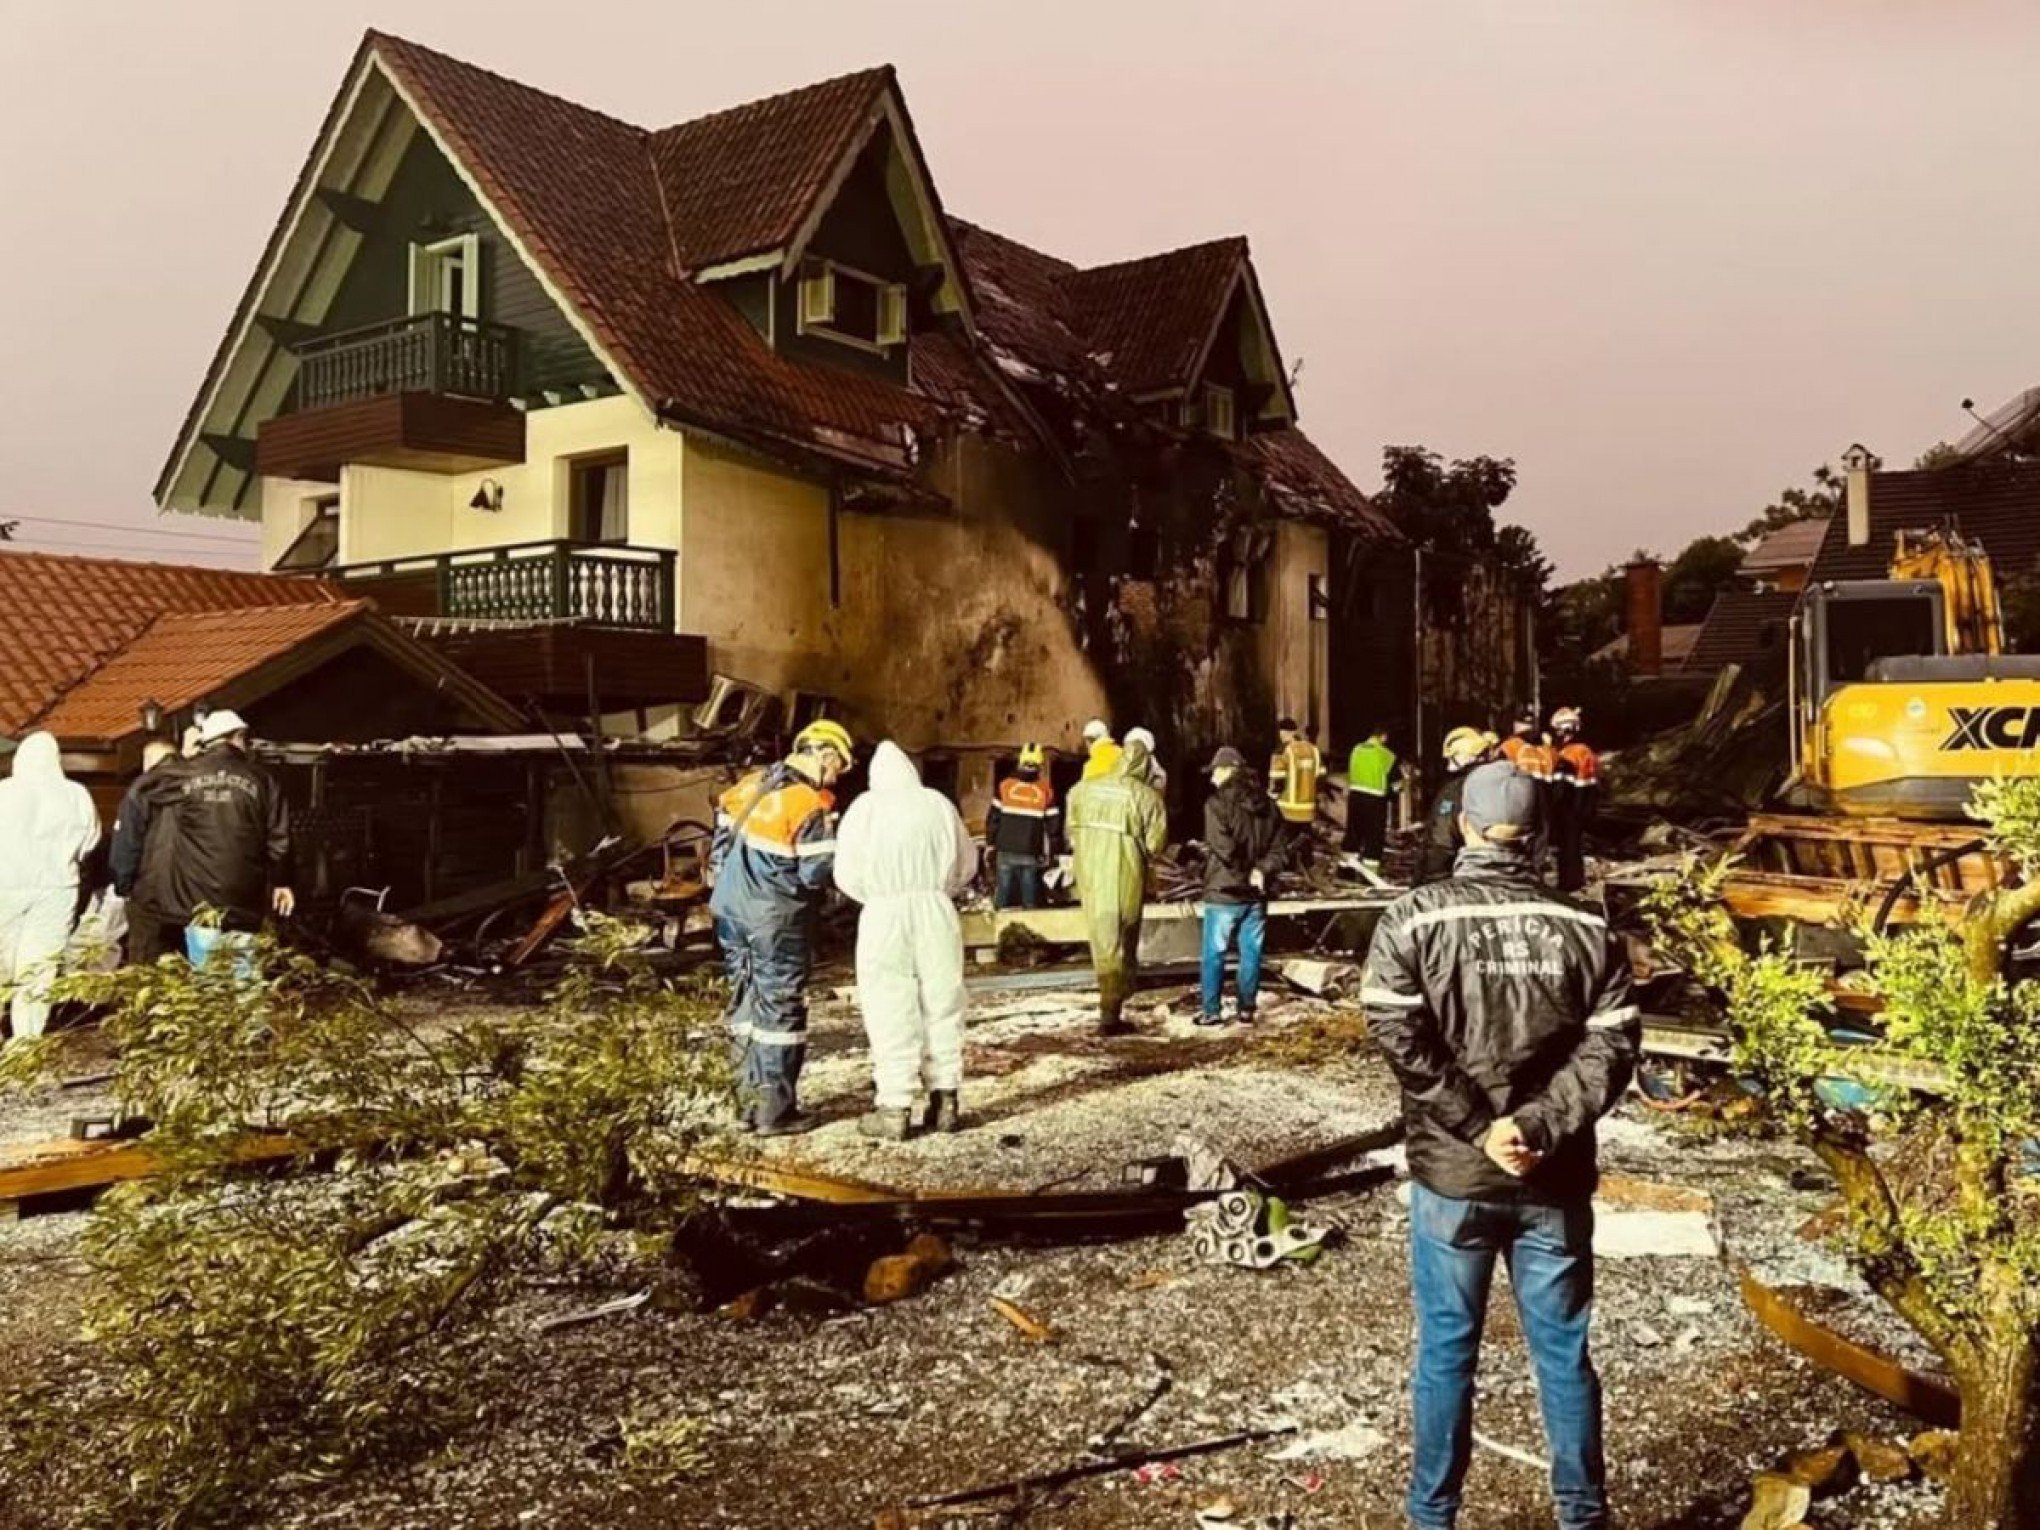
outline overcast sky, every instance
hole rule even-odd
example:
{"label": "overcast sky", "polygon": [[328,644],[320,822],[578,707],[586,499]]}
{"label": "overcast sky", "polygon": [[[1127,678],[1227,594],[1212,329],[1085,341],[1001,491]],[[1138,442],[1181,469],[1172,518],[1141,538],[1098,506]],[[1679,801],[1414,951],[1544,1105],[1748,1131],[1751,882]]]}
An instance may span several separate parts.
{"label": "overcast sky", "polygon": [[1779,488],[1860,438],[1897,466],[1964,427],[1962,396],[1988,407],[2040,379],[2040,199],[2033,186],[2040,120],[2040,6],[1945,0],[1286,0],[1028,0],[1027,5],[785,0],[771,6],[615,0],[520,8],[492,0],[321,0],[320,4],[0,1],[0,518],[21,516],[24,544],[209,561],[252,557],[235,523],[154,516],[151,483],[362,30],[371,23],[643,125],[659,125],[878,61],[894,62],[950,210],[1084,264],[1237,232],[1249,235],[1309,431],[1368,490],[1388,442],[1515,457],[1522,481],[1512,507],[1568,575],[1745,522]]}

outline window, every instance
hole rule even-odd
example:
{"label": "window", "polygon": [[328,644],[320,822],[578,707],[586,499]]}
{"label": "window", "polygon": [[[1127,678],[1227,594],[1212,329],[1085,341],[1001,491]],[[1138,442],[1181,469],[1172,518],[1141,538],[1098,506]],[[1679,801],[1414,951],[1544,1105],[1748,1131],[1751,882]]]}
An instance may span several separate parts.
{"label": "window", "polygon": [[1265,529],[1244,527],[1235,532],[1227,548],[1224,570],[1224,614],[1228,620],[1257,623],[1265,620],[1267,604],[1267,559],[1273,540]]}
{"label": "window", "polygon": [[820,262],[806,269],[799,282],[798,310],[800,330],[866,348],[882,349],[905,341],[909,322],[906,286],[827,262]]}
{"label": "window", "polygon": [[330,567],[337,559],[339,535],[339,496],[330,494],[307,502],[311,514],[302,529],[273,565],[273,572],[303,572]]}
{"label": "window", "polygon": [[578,459],[569,463],[569,536],[574,541],[586,543],[620,543],[628,540],[628,456],[625,451]]}
{"label": "window", "polygon": [[414,315],[440,311],[477,319],[480,315],[480,268],[478,235],[468,234],[411,247],[408,311]]}
{"label": "window", "polygon": [[1234,439],[1236,432],[1234,396],[1230,388],[1208,383],[1203,390],[1204,404],[1204,427],[1212,434],[1228,440]]}
{"label": "window", "polygon": [[1321,622],[1328,620],[1330,606],[1325,576],[1313,573],[1308,576],[1307,593],[1308,618],[1312,621]]}

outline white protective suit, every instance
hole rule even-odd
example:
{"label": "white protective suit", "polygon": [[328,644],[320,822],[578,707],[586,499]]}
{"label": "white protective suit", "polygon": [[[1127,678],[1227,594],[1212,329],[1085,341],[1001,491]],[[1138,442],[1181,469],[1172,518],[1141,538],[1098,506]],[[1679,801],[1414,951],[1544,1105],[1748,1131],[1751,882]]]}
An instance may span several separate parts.
{"label": "white protective suit", "polygon": [[40,730],[24,738],[13,756],[11,776],[0,783],[0,983],[11,990],[11,1022],[14,1036],[41,1035],[49,1012],[48,990],[71,933],[76,909],[81,863],[100,839],[99,815],[86,788],[65,778],[56,739]]}
{"label": "white protective suit", "polygon": [[862,905],[856,952],[857,993],[872,1052],[877,1109],[915,1108],[924,1093],[961,1087],[965,997],[962,936],[954,899],[969,884],[977,865],[977,850],[954,805],[941,793],[923,786],[913,763],[893,742],[880,742],[871,762],[868,790],[849,806],[838,829],[834,875],[837,888]]}

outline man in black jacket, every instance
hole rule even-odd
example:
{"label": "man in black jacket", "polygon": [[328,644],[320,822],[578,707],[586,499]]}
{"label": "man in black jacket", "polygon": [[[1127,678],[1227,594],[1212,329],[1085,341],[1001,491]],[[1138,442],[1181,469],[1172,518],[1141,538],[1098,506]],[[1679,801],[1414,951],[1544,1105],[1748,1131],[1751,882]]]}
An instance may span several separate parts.
{"label": "man in black jacket", "polygon": [[1482,1326],[1495,1259],[1504,1259],[1537,1380],[1562,1530],[1600,1530],[1607,1525],[1600,1389],[1588,1348],[1593,1268],[1591,1197],[1597,1177],[1594,1123],[1619,1100],[1633,1072],[1641,1032],[1626,961],[1603,919],[1544,889],[1520,849],[1537,825],[1539,785],[1504,762],[1477,766],[1465,779],[1461,801],[1462,849],[1452,878],[1414,890],[1390,906],[1373,938],[1362,995],[1368,1025],[1402,1084],[1411,1177],[1411,1262],[1419,1346],[1413,1382],[1415,1452],[1406,1513],[1416,1530],[1451,1530],[1470,1452],[1472,1400]]}
{"label": "man in black jacket", "polygon": [[143,746],[141,772],[130,785],[119,806],[109,849],[109,869],[114,893],[126,902],[128,961],[147,965],[180,943],[167,940],[163,919],[136,894],[153,805],[149,792],[157,769],[178,757],[176,746],[164,739],[151,739]]}
{"label": "man in black jacket", "polygon": [[1442,753],[1446,775],[1432,801],[1421,840],[1414,884],[1419,885],[1449,877],[1462,844],[1459,827],[1460,795],[1468,771],[1491,756],[1496,743],[1492,735],[1464,725],[1450,731],[1443,740]]}
{"label": "man in black jacket", "polygon": [[233,711],[213,711],[201,725],[199,754],[160,765],[148,778],[149,825],[136,894],[170,927],[187,926],[202,908],[218,912],[219,930],[186,928],[185,941],[188,959],[201,966],[215,945],[245,950],[269,911],[288,918],[295,905],[289,881],[290,842],[287,806],[281,786],[267,769],[247,754],[247,726]]}
{"label": "man in black jacket", "polygon": [[1237,750],[1229,746],[1218,749],[1208,769],[1215,790],[1207,802],[1205,818],[1205,889],[1201,962],[1202,1002],[1198,1025],[1222,1025],[1222,994],[1226,956],[1236,937],[1238,942],[1237,1013],[1241,1023],[1255,1020],[1265,928],[1266,889],[1282,863],[1282,821]]}

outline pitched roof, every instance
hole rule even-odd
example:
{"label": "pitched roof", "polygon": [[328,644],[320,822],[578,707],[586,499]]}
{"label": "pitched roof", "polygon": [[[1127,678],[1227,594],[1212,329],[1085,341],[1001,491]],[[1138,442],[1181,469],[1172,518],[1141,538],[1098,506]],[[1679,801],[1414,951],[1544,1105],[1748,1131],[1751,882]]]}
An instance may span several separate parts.
{"label": "pitched roof", "polygon": [[1122,386],[1135,395],[1186,386],[1249,256],[1246,239],[1234,237],[1072,273],[1065,281],[1077,322],[1101,362]]}
{"label": "pitched roof", "polygon": [[380,650],[428,684],[448,692],[485,724],[504,730],[522,724],[514,710],[444,658],[377,615],[371,600],[355,599],[325,603],[165,613],[60,698],[35,724],[68,743],[114,743],[139,731],[142,705],[154,699],[170,714],[184,711],[203,699],[244,707],[345,647],[361,642]]}
{"label": "pitched roof", "polygon": [[1278,429],[1250,432],[1236,448],[1259,477],[1278,510],[1298,518],[1340,525],[1379,539],[1397,541],[1403,539],[1394,525],[1299,428],[1289,425]]}
{"label": "pitched roof", "polygon": [[218,569],[33,552],[0,552],[0,732],[17,733],[57,698],[164,613],[291,604],[331,606],[339,596],[322,581]]}
{"label": "pitched roof", "polygon": [[1821,517],[1790,523],[1769,532],[1746,553],[1739,567],[1739,572],[1748,577],[1809,566],[1820,549],[1827,528],[1828,517]]}
{"label": "pitched roof", "polygon": [[1863,546],[1850,546],[1846,514],[1833,516],[1810,575],[1814,581],[1886,578],[1898,531],[1950,526],[1984,546],[2000,579],[2040,571],[2040,461],[2000,458],[1952,465],[1945,468],[1872,473],[1869,480],[1869,538]]}
{"label": "pitched roof", "polygon": [[1752,664],[1782,661],[1786,647],[1786,627],[1799,597],[1795,592],[1731,590],[1718,595],[1682,668],[1688,673],[1712,673],[1732,662],[1749,668]]}
{"label": "pitched roof", "polygon": [[[911,459],[907,433],[933,430],[941,418],[930,402],[879,377],[791,360],[775,352],[730,305],[678,274],[682,236],[664,211],[651,133],[415,44],[372,33],[374,49],[470,173],[545,275],[586,320],[604,351],[654,411],[741,435],[762,431],[819,450],[904,467]],[[706,196],[700,200],[716,230],[766,227],[792,204]],[[757,104],[760,118],[806,120],[809,96],[833,100],[838,93],[825,85]],[[752,131],[738,141],[772,144],[770,135]],[[889,70],[851,80],[890,83]],[[752,182],[748,173],[730,184],[739,193]],[[685,164],[687,152],[676,146],[672,163]]]}
{"label": "pitched roof", "polygon": [[792,239],[894,81],[893,68],[884,65],[746,104],[650,134],[647,142],[673,234],[677,259],[689,270],[785,247]]}
{"label": "pitched roof", "polygon": [[[1661,660],[1663,671],[1669,674],[1679,673],[1686,668],[1703,628],[1704,622],[1664,624],[1661,629]],[[1630,649],[1630,633],[1623,632],[1590,654],[1590,661],[1599,662],[1627,661]]]}

